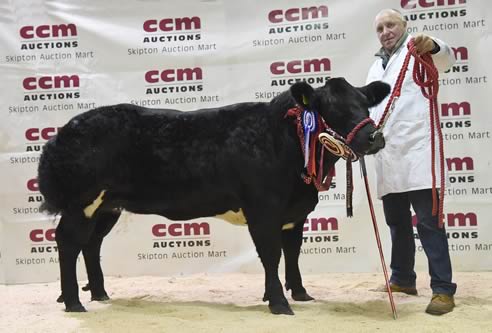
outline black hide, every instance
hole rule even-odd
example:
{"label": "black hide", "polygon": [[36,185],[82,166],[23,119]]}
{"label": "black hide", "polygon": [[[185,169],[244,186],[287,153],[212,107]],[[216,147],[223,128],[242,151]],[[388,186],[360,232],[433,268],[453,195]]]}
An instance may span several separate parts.
{"label": "black hide", "polygon": [[[80,251],[84,253],[93,300],[106,298],[98,256],[103,238],[117,221],[121,209],[140,214],[158,214],[173,220],[184,220],[242,210],[255,245],[266,272],[266,283],[264,300],[269,300],[272,313],[292,313],[283,293],[278,277],[278,265],[282,248],[286,262],[286,285],[296,300],[311,300],[302,285],[297,262],[302,241],[302,227],[307,215],[313,210],[319,199],[314,185],[306,185],[301,178],[304,162],[296,126],[290,117],[285,117],[287,111],[297,103],[320,114],[328,125],[342,135],[347,135],[359,122],[368,117],[368,108],[380,102],[389,92],[389,86],[380,82],[361,88],[355,88],[342,79],[330,79],[324,87],[314,89],[304,82],[298,83],[268,103],[242,103],[215,108],[186,112],[163,109],[150,109],[128,104],[123,104],[97,108],[74,117],[44,147],[38,170],[39,188],[45,200],[41,208],[48,213],[62,215],[56,234],[60,258],[62,292],[67,311],[83,311],[78,295],[74,263]],[[360,154],[375,151],[369,139],[375,128],[369,124],[360,130],[350,146]],[[83,215],[83,209],[94,201],[101,191],[105,191],[102,204],[91,218]],[[325,154],[325,172],[337,161],[335,156]],[[294,223],[294,229],[282,231],[282,225]]]}

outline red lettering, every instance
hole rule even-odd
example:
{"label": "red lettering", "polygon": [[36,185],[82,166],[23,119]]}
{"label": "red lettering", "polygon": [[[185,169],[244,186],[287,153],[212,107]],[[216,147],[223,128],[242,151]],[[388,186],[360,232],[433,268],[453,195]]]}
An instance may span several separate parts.
{"label": "red lettering", "polygon": [[468,51],[466,47],[460,47],[456,48],[452,48],[453,51],[456,59],[459,60],[468,60]]}
{"label": "red lettering", "polygon": [[326,6],[318,6],[320,7],[316,7],[302,8],[302,19],[305,20],[312,19],[316,19],[322,17],[328,17],[328,7]]}
{"label": "red lettering", "polygon": [[285,11],[285,13],[280,9],[273,10],[269,12],[268,16],[268,20],[272,23],[280,23],[284,21],[294,22],[302,20],[316,19],[322,17],[328,17],[328,6],[320,6],[318,7],[290,8]]}
{"label": "red lettering", "polygon": [[44,38],[50,37],[50,26],[48,25],[41,25],[36,28],[36,33],[37,37]]}
{"label": "red lettering", "polygon": [[167,69],[160,72],[156,70],[151,70],[145,73],[145,78],[146,82],[151,83],[159,83],[159,76],[161,81],[166,82],[185,81],[202,80],[203,76],[202,69],[197,67],[197,68],[172,69]]}
{"label": "red lettering", "polygon": [[287,10],[286,9],[285,16],[286,20],[289,21],[299,21],[300,17],[298,14],[300,13],[300,12],[299,8],[292,8]]}
{"label": "red lettering", "polygon": [[73,75],[69,76],[66,75],[62,76],[54,76],[52,77],[48,76],[44,76],[39,78],[31,77],[25,78],[23,81],[23,85],[24,89],[29,90],[34,90],[38,88],[42,89],[65,88],[73,88],[81,86],[80,85],[79,75]]}
{"label": "red lettering", "polygon": [[45,140],[48,140],[56,135],[57,131],[57,129],[53,127],[48,127],[41,130],[41,138]]}
{"label": "red lettering", "polygon": [[334,230],[338,230],[338,221],[335,217],[332,217],[328,218],[315,218],[307,219],[306,221],[303,229],[305,232],[310,231],[321,231]]}
{"label": "red lettering", "polygon": [[449,213],[448,212],[447,217],[448,226],[451,227],[459,226],[460,227],[473,226],[477,226],[477,217],[475,213],[465,213],[467,214],[461,213]]}
{"label": "red lettering", "polygon": [[55,239],[56,229],[52,228],[50,228],[45,231],[41,229],[33,229],[30,233],[29,238],[30,236],[31,241],[36,242],[51,241],[55,241]]}
{"label": "red lettering", "polygon": [[175,71],[171,69],[167,69],[169,70],[163,70],[161,73],[161,77],[162,81],[167,82],[171,82],[175,81],[174,73]]}
{"label": "red lettering", "polygon": [[285,71],[283,69],[284,63],[282,62],[275,62],[270,65],[270,70],[272,74],[276,75],[280,75],[285,73]]}
{"label": "red lettering", "polygon": [[183,235],[182,230],[182,225],[180,224],[174,223],[169,225],[168,224],[168,229],[169,235],[174,236],[174,237],[181,236]]}
{"label": "red lettering", "polygon": [[464,170],[465,167],[467,171],[468,170],[474,170],[474,163],[472,158],[470,157],[465,157],[463,158],[446,158],[446,160],[447,166],[449,171],[453,170],[460,171]]}
{"label": "red lettering", "polygon": [[52,228],[47,230],[46,229],[45,235],[45,239],[48,241],[55,241],[55,237],[56,229]]}
{"label": "red lettering", "polygon": [[28,77],[23,80],[23,86],[25,90],[33,90],[37,88],[36,83],[36,78],[34,77]]}
{"label": "red lettering", "polygon": [[43,230],[41,229],[35,229],[30,232],[30,237],[31,241],[36,242],[41,242],[44,240],[43,235]]}
{"label": "red lettering", "polygon": [[164,224],[157,224],[152,227],[152,234],[157,237],[161,237],[166,236],[166,225]]}
{"label": "red lettering", "polygon": [[302,60],[293,60],[286,63],[282,62],[275,62],[270,65],[270,70],[272,74],[276,75],[280,75],[285,74],[286,71],[291,74],[306,73],[314,72],[331,71],[331,62],[327,57],[322,59]]}
{"label": "red lettering", "polygon": [[42,89],[49,89],[53,88],[52,81],[52,77],[42,77],[38,79],[38,87]]}
{"label": "red lettering", "polygon": [[20,36],[24,39],[30,39],[38,37],[39,38],[59,37],[76,36],[77,34],[77,29],[75,24],[62,24],[58,25],[40,25],[36,27],[32,26],[25,26],[21,27],[20,32],[19,30]]}
{"label": "red lettering", "polygon": [[282,10],[273,10],[268,14],[268,18],[271,23],[280,23],[283,21],[282,16],[283,13]]}
{"label": "red lettering", "polygon": [[159,82],[159,72],[156,70],[150,70],[145,73],[145,78],[146,82],[151,83],[155,83]]}
{"label": "red lettering", "polygon": [[159,29],[162,31],[173,31],[173,20],[171,19],[162,19],[159,23]]}
{"label": "red lettering", "polygon": [[301,73],[302,71],[301,61],[297,60],[293,61],[289,61],[291,62],[287,63],[287,71],[290,73],[294,74]]}
{"label": "red lettering", "polygon": [[471,108],[470,103],[465,101],[466,102],[456,103],[445,103],[441,104],[441,113],[443,117],[449,116],[451,110],[451,115],[454,116],[470,115],[471,113]]}
{"label": "red lettering", "polygon": [[34,27],[32,26],[25,26],[20,29],[20,34],[22,38],[26,39],[30,39],[34,38],[34,33],[33,35]]}
{"label": "red lettering", "polygon": [[197,67],[198,68],[191,68],[177,69],[177,80],[179,81],[183,81],[188,80],[186,81],[198,80],[202,80],[202,69]]}
{"label": "red lettering", "polygon": [[26,130],[25,135],[26,139],[30,141],[39,141],[40,139],[47,140],[56,135],[57,131],[57,128],[52,127],[48,127],[43,129],[35,128],[30,128]]}
{"label": "red lettering", "polygon": [[157,20],[151,19],[152,20],[147,20],[143,23],[143,27],[144,31],[149,32],[156,32],[157,30]]}
{"label": "red lettering", "polygon": [[467,0],[438,0],[434,2],[435,1],[421,0],[401,0],[401,8],[406,9],[415,9],[417,6],[417,2],[419,6],[419,7],[426,8],[428,8],[436,6],[451,6],[457,4],[465,4]]}
{"label": "red lettering", "polygon": [[40,137],[39,136],[39,132],[40,132],[38,128],[30,128],[26,130],[25,135],[26,139],[30,141],[38,141]]}
{"label": "red lettering", "polygon": [[144,31],[149,32],[156,32],[159,30],[163,31],[168,32],[176,30],[186,30],[201,29],[201,22],[200,18],[195,16],[196,17],[169,18],[165,18],[158,21],[154,19],[147,20],[143,23],[143,27]]}
{"label": "red lettering", "polygon": [[34,178],[27,181],[27,188],[31,191],[35,192],[39,191],[38,181],[37,178]]}

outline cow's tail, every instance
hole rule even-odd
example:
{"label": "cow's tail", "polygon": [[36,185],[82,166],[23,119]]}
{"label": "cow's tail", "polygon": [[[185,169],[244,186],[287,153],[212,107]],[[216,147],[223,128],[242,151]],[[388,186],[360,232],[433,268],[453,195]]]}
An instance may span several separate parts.
{"label": "cow's tail", "polygon": [[57,215],[61,213],[67,206],[67,202],[57,170],[57,166],[60,162],[60,156],[57,156],[56,137],[54,137],[45,144],[40,159],[38,167],[38,180],[39,190],[43,197],[43,201],[39,209],[40,211],[48,214]]}

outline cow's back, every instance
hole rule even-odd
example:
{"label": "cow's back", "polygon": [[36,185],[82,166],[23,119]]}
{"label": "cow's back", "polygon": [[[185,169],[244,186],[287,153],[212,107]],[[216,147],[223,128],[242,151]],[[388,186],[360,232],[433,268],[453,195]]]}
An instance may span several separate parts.
{"label": "cow's back", "polygon": [[279,152],[278,146],[285,134],[282,130],[281,117],[265,103],[242,103],[219,108],[186,112],[158,109],[151,109],[125,104],[99,108],[76,116],[60,130],[57,136],[45,145],[39,167],[39,187],[45,198],[45,208],[51,212],[58,212],[66,208],[73,201],[79,201],[83,205],[91,202],[101,189],[110,189],[119,193],[131,193],[135,196],[153,195],[165,188],[169,189],[168,197],[173,197],[180,194],[171,192],[192,187],[208,191],[211,186],[221,186],[238,180],[242,173],[255,172],[268,168]]}

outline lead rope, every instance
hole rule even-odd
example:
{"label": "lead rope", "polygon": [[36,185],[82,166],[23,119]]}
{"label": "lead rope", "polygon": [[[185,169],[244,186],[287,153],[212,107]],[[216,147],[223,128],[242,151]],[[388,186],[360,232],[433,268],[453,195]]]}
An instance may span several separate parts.
{"label": "lead rope", "polygon": [[[420,56],[416,51],[413,38],[409,42],[407,46],[409,50],[405,58],[401,69],[396,81],[395,86],[378,125],[378,130],[382,131],[391,112],[394,110],[396,102],[400,96],[403,83],[411,55],[415,58],[413,70],[413,80],[421,89],[423,96],[429,100],[429,108],[431,132],[431,147],[432,195],[433,203],[432,214],[434,217],[437,213],[439,226],[441,229],[444,224],[444,217],[443,212],[445,187],[444,166],[444,157],[443,140],[438,111],[437,96],[439,87],[438,82],[439,75],[429,52]],[[437,132],[439,147],[440,179],[441,197],[439,201],[439,205],[437,205],[437,199],[435,153],[435,139],[436,127]]]}
{"label": "lead rope", "polygon": [[[445,187],[444,162],[444,152],[443,137],[440,125],[437,98],[439,87],[438,80],[439,74],[433,62],[431,55],[428,53],[420,55],[416,52],[412,39],[409,45],[409,51],[415,58],[415,63],[413,71],[413,78],[416,83],[421,89],[422,93],[429,101],[431,133],[432,175],[432,191],[433,205],[432,214],[438,216],[439,227],[442,228],[444,224],[444,216],[443,211]],[[440,180],[440,185],[441,191],[440,196],[439,207],[437,207],[437,196],[435,167],[435,133],[437,128],[437,133],[439,148]]]}

